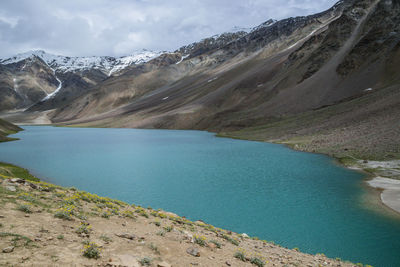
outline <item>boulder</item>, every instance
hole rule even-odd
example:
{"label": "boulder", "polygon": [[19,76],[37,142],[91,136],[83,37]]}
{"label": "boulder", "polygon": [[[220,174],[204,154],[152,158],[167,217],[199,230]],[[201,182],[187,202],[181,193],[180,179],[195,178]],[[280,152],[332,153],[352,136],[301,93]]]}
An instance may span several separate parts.
{"label": "boulder", "polygon": [[15,247],[14,246],[10,246],[10,247],[3,248],[2,252],[5,253],[9,253],[13,252],[13,251]]}
{"label": "boulder", "polygon": [[14,186],[9,185],[5,187],[6,189],[7,190],[12,192],[16,192],[17,191],[15,187],[16,186]]}
{"label": "boulder", "polygon": [[213,249],[217,248],[216,244],[212,243],[208,243],[208,247],[212,249]]}
{"label": "boulder", "polygon": [[115,234],[117,237],[124,238],[132,240],[133,240],[137,237],[133,234],[125,233],[121,233],[119,234]]}
{"label": "boulder", "polygon": [[21,184],[25,182],[25,180],[20,178],[13,178],[12,177],[11,182],[16,183],[21,183]]}
{"label": "boulder", "polygon": [[249,237],[246,233],[242,233],[241,236],[243,238],[249,238]]}
{"label": "boulder", "polygon": [[157,267],[171,267],[172,265],[164,261],[159,263],[158,262]]}
{"label": "boulder", "polygon": [[33,189],[38,189],[38,186],[35,184],[29,182],[25,182],[25,185],[29,186]]}
{"label": "boulder", "polygon": [[200,257],[200,253],[198,249],[198,248],[193,247],[189,247],[186,251],[187,253],[191,255],[196,257]]}

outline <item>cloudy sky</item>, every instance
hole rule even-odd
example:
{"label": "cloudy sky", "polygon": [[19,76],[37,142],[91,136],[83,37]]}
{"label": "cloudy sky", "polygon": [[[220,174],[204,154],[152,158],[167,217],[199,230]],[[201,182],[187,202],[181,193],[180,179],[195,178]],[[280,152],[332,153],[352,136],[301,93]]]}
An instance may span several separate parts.
{"label": "cloudy sky", "polygon": [[218,33],[231,30],[234,26],[247,27],[254,27],[271,18],[276,19],[281,19],[293,16],[306,15],[322,11],[332,6],[337,0],[89,0],[0,0],[0,57],[3,58],[18,53],[36,49],[42,49],[48,52],[71,56],[96,55],[105,55],[118,56],[130,54],[132,51],[144,48],[152,50],[174,50],[181,46]]}

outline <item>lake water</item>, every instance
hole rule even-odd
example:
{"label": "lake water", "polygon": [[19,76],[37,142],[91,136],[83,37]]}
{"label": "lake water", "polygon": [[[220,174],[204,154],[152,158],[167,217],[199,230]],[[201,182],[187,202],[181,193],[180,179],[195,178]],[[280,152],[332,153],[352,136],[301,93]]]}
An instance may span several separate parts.
{"label": "lake water", "polygon": [[302,251],[310,253],[323,253],[330,257],[335,257],[376,266],[400,266],[400,224],[398,220],[364,207],[362,200],[365,194],[362,175],[334,164],[331,158],[321,155],[293,151],[281,145],[219,138],[210,133],[197,131],[64,128],[40,126],[26,126],[24,131],[12,136],[21,138],[20,141],[0,143],[0,160],[26,167],[43,180],[63,186],[73,186],[79,189],[156,209],[161,208],[192,220],[200,219],[216,226],[268,240],[290,248],[297,247]]}

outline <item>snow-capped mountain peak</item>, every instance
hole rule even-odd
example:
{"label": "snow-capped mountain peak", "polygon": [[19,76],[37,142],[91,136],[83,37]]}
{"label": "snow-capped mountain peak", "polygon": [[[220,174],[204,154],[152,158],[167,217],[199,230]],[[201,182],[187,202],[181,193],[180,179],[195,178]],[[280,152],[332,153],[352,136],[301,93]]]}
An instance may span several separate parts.
{"label": "snow-capped mountain peak", "polygon": [[271,26],[277,22],[277,21],[278,20],[270,19],[261,24],[253,28],[251,31],[252,32],[256,31],[262,28],[265,28]]}
{"label": "snow-capped mountain peak", "polygon": [[98,56],[76,57],[71,57],[51,54],[41,50],[35,50],[15,55],[16,56],[6,59],[0,60],[0,64],[6,65],[16,63],[29,58],[37,57],[43,60],[48,65],[57,72],[69,72],[80,71],[90,69],[97,69],[102,71],[109,75],[121,70],[131,65],[144,63],[162,54],[164,52],[157,52],[145,50],[136,51],[131,55],[117,58],[108,56]]}

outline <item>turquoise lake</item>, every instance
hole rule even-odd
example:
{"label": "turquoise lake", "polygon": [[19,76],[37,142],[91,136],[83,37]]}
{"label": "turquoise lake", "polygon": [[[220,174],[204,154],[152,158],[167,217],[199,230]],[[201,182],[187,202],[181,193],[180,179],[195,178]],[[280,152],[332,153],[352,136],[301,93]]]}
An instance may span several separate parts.
{"label": "turquoise lake", "polygon": [[387,216],[368,207],[362,202],[366,193],[363,183],[364,175],[336,165],[332,159],[322,155],[298,152],[280,145],[215,137],[212,133],[193,131],[120,129],[66,128],[42,126],[25,126],[25,131],[12,136],[21,138],[20,141],[0,143],[0,160],[25,167],[43,180],[63,186],[71,186],[97,194],[156,209],[160,208],[194,220],[200,219],[216,226],[274,242],[290,248],[298,247],[301,251],[309,253],[323,253],[328,256],[376,266],[400,266],[400,221],[395,217]]}

